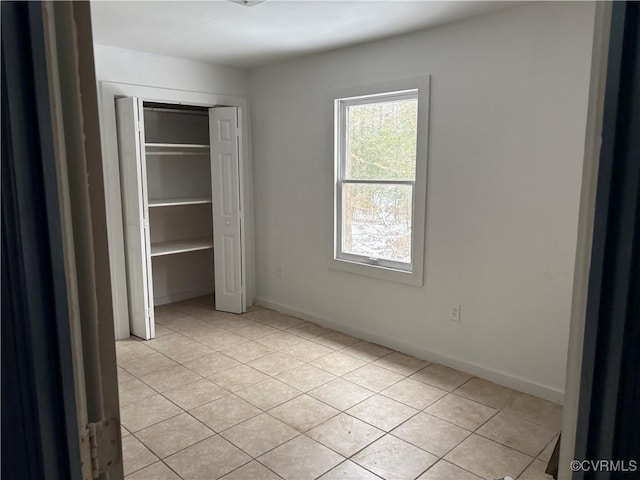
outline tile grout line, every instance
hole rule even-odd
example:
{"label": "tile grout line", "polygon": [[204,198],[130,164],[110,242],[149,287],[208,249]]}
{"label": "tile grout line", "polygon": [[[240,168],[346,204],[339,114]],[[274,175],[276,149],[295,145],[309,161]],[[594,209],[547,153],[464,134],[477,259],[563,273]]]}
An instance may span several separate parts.
{"label": "tile grout line", "polygon": [[[360,449],[352,455],[346,458],[350,459],[358,453],[382,438],[386,435],[390,435],[415,447],[419,449],[437,457],[438,459],[434,464],[440,460],[444,460],[444,457],[454,449],[461,443],[468,438],[474,433],[476,433],[477,429],[486,423],[492,418],[499,413],[499,410],[493,415],[485,422],[478,427],[474,431],[470,431],[472,433],[463,439],[450,449],[442,456],[437,455],[414,444],[393,434],[392,431],[396,429],[400,426],[417,416],[421,413],[430,414],[424,411],[427,408],[435,403],[453,392],[449,392],[448,394],[439,399],[435,401],[430,405],[421,410],[419,410],[414,414],[390,430],[388,432],[364,420],[354,416],[346,412],[346,410],[338,410],[338,413],[337,413],[324,421],[320,425],[325,422],[334,418],[342,413],[352,418],[354,418],[383,432],[383,435],[375,439]],[[222,433],[223,432],[254,418],[260,414],[264,413],[290,427],[291,428],[295,429],[281,420],[277,418],[270,414],[268,410],[271,410],[280,406],[303,395],[307,395],[307,392],[303,392],[303,393],[281,403],[267,410],[264,410],[256,405],[252,404],[262,412],[257,414],[234,425],[220,431],[216,431],[207,425],[199,419],[190,413],[190,412],[183,409],[179,405],[175,405],[179,408],[185,413],[187,414],[203,425],[207,428],[214,432],[214,435],[219,435],[226,440],[231,443],[238,448],[249,455],[249,453],[242,450],[239,446],[235,444],[230,440],[223,436]],[[144,442],[134,434],[138,432],[156,425],[165,421],[176,417],[182,414],[183,413],[170,417],[161,421],[148,426],[143,429],[139,430],[136,432],[131,432],[132,435],[146,447],[149,448]],[[317,425],[304,432],[295,431],[299,434],[283,443],[286,443],[294,438],[296,438],[300,435],[304,435],[310,438],[306,433],[319,425]],[[348,408],[350,409],[371,398],[371,397],[366,398],[350,407]],[[464,427],[460,427],[460,426],[447,421],[448,420],[441,419],[435,415],[435,417],[450,424],[464,429]],[[193,444],[171,454],[172,455],[187,448],[189,448],[201,442],[197,442]],[[340,453],[332,449],[328,446],[318,442],[319,443],[342,456]],[[208,403],[212,403],[216,401],[229,395],[228,394]],[[283,444],[281,444],[262,454],[263,455]],[[331,407],[336,408],[325,403],[318,399],[315,399],[322,403]],[[375,393],[375,391],[373,396],[382,394],[381,392]],[[498,442],[488,439],[499,445],[503,445]],[[509,448],[518,452],[520,451],[511,448],[505,445],[505,447]],[[159,391],[158,393],[164,397]],[[254,458],[257,460],[257,457],[251,457]],[[396,385],[395,384],[389,385],[391,386]],[[407,375],[405,378],[409,378]],[[195,409],[200,407],[194,407]],[[212,438],[210,436],[206,438]],[[202,406],[209,404],[207,403]],[[275,378],[274,376],[270,378]],[[401,401],[397,403],[402,403]],[[465,430],[469,431],[470,430],[465,429]],[[149,450],[153,452],[150,448]],[[170,399],[166,399],[170,401]],[[246,401],[246,399],[242,399]],[[315,441],[317,440],[311,439]],[[363,465],[357,464],[361,466]],[[519,452],[524,453],[525,452]]]}
{"label": "tile grout line", "polygon": [[[301,395],[298,395],[277,405],[276,405],[270,409],[266,410],[262,410],[261,408],[254,404],[251,405],[253,405],[260,410],[261,410],[261,413],[253,416],[248,419],[243,420],[243,421],[238,423],[238,424],[231,426],[218,432],[212,429],[208,426],[192,415],[191,415],[189,411],[184,411],[183,409],[183,412],[188,414],[194,418],[199,422],[201,423],[214,432],[214,435],[219,435],[227,441],[232,444],[237,448],[238,448],[245,453],[257,461],[257,457],[254,457],[234,443],[233,442],[222,435],[223,432],[231,429],[240,424],[250,420],[263,413],[267,414],[268,415],[278,421],[281,422],[286,425],[290,428],[292,428],[296,430],[297,434],[296,436],[279,445],[278,445],[267,451],[261,454],[260,456],[265,455],[276,448],[296,438],[301,435],[305,435],[305,436],[313,441],[318,443],[331,450],[338,454],[344,458],[345,458],[345,461],[348,460],[355,455],[373,443],[386,435],[390,434],[390,432],[386,432],[385,430],[380,429],[374,425],[372,425],[365,421],[357,418],[350,414],[346,413],[346,411],[344,410],[338,410],[338,413],[325,420],[325,422],[333,418],[334,418],[342,413],[349,416],[349,417],[354,418],[375,428],[379,430],[384,433],[380,436],[381,437],[376,438],[349,457],[344,457],[343,455],[320,442],[318,442],[307,435],[306,434],[308,431],[316,427],[317,425],[309,429],[305,432],[300,432],[298,431],[294,428],[277,418],[270,414],[269,411],[270,410],[279,406],[283,405],[283,404],[307,394],[307,392],[302,392]],[[170,455],[165,458],[167,458],[172,455],[174,455],[187,448],[189,448],[201,442],[197,442],[193,444],[173,453]],[[131,432],[137,440],[141,442],[144,446],[154,453],[144,442],[135,435],[136,432]],[[151,428],[149,427],[153,426],[180,415],[182,414],[177,415],[161,421],[149,426],[144,428]],[[405,376],[404,378],[392,384],[387,387],[388,388],[403,380],[409,377]],[[372,397],[367,397],[367,399],[361,400],[363,401],[356,404],[348,408],[352,408],[355,406]],[[315,399],[318,401],[332,408],[336,408],[329,405],[327,404],[318,399]],[[335,379],[332,379],[325,383],[315,388],[317,388],[330,382],[334,380]],[[414,415],[408,419],[412,418],[422,411],[418,410]],[[376,392],[372,391],[374,396],[381,393],[382,392]],[[216,399],[208,403],[212,403],[220,399]],[[368,363],[365,363],[365,364],[358,368],[361,368],[366,365],[368,365]],[[158,393],[164,397],[161,392],[158,392]],[[327,472],[323,472],[320,476],[323,475]],[[348,372],[343,375],[346,375],[351,372]],[[273,376],[269,376],[272,378],[277,378]],[[175,405],[179,408],[182,408],[178,405]],[[137,376],[136,378],[141,381],[143,381],[138,378]],[[420,448],[415,445],[413,445],[417,448]],[[159,460],[164,461],[164,458]],[[143,429],[142,429],[138,431],[140,431],[145,430]],[[211,436],[210,436],[206,438],[211,438]],[[432,453],[430,452],[426,452],[430,454]],[[343,378],[341,377],[335,377],[338,378]],[[203,439],[202,441],[206,440],[207,439]],[[248,400],[244,399],[242,399],[246,401]],[[372,362],[368,362],[370,363],[374,363]],[[393,373],[397,373],[399,372],[395,372]],[[149,386],[149,387],[153,389],[153,388]],[[286,385],[286,382],[282,382],[285,383]],[[171,401],[170,399],[167,400]],[[379,357],[382,358],[384,357]],[[187,368],[189,367],[184,367]],[[263,382],[258,382],[261,383]],[[187,385],[189,384],[184,384]],[[248,388],[250,387],[245,387]],[[238,397],[241,398],[243,397]],[[313,398],[315,397],[310,397]],[[199,407],[194,407],[197,408]]]}
{"label": "tile grout line", "polygon": [[[181,362],[176,360],[155,347],[147,345],[145,345],[155,351],[131,359],[124,363],[148,356],[153,353],[157,353],[177,364],[148,373],[147,375],[180,366],[198,375],[198,379],[168,390],[169,391],[179,388],[204,379],[211,382],[218,387],[224,390],[226,394],[216,399],[197,406],[189,410],[184,409],[167,397],[161,392],[152,387],[139,377],[127,370],[124,366],[120,365],[122,369],[133,377],[133,379],[122,382],[124,384],[134,379],[138,380],[149,388],[180,409],[181,413],[150,425],[141,429],[136,432],[130,432],[134,437],[138,441],[147,448],[149,448],[137,437],[136,433],[178,416],[186,412],[190,417],[214,433],[206,438],[211,438],[217,434],[237,448],[235,444],[220,434],[263,413],[295,430],[297,435],[283,443],[261,454],[260,456],[267,454],[272,450],[302,435],[306,436],[315,442],[318,442],[310,438],[307,434],[311,430],[343,413],[348,416],[358,420],[377,429],[378,427],[348,413],[346,411],[356,406],[377,395],[378,395],[414,409],[416,408],[404,402],[388,396],[384,392],[393,386],[403,381],[409,377],[426,385],[442,389],[439,386],[430,384],[412,377],[412,375],[432,365],[438,365],[424,360],[422,360],[428,363],[414,371],[407,373],[399,372],[387,367],[381,363],[375,363],[396,353],[403,354],[392,349],[387,353],[381,356],[374,358],[362,358],[343,351],[346,349],[364,341],[356,337],[346,336],[356,339],[356,341],[348,344],[341,344],[336,349],[335,345],[329,345],[321,343],[316,340],[326,335],[334,334],[338,331],[329,331],[325,333],[311,337],[299,335],[297,332],[288,331],[307,324],[316,325],[311,322],[307,322],[295,325],[285,328],[278,327],[263,321],[256,320],[249,316],[249,320],[254,323],[267,326],[277,331],[268,333],[257,337],[251,338],[246,337],[241,334],[222,325],[218,324],[211,324],[215,328],[219,328],[242,338],[244,340],[239,343],[222,348],[229,350],[249,342],[253,342],[263,346],[268,349],[273,350],[272,353],[268,353],[246,361],[239,360],[228,355],[224,352],[218,349],[220,346],[214,348],[191,337],[181,331],[174,330],[167,324],[163,326],[172,332],[167,335],[179,335],[185,339],[202,345],[211,350],[213,353],[207,353],[186,361],[187,362],[193,361],[208,355],[219,354],[238,363],[238,365],[215,372],[211,375],[205,376],[198,372],[186,366]],[[423,473],[427,471],[440,461],[445,461],[444,457],[472,435],[475,434],[492,442],[498,445],[522,454],[528,456],[532,459],[523,472],[539,457],[553,440],[553,437],[536,456],[532,457],[525,453],[484,436],[477,431],[484,426],[503,410],[503,408],[496,408],[473,399],[454,393],[467,383],[478,377],[472,376],[451,391],[445,390],[447,393],[440,398],[435,400],[428,405],[421,409],[415,409],[418,411],[405,420],[388,431],[378,429],[383,432],[381,436],[364,446],[356,452],[338,464],[339,465],[350,459],[369,446],[385,436],[390,435],[434,456],[438,459],[426,470]],[[241,365],[246,366],[267,375],[269,378],[262,380],[265,382],[270,379],[274,379],[297,390],[301,393],[266,410],[265,410],[249,401],[248,403],[253,405],[262,412],[218,432],[193,415],[191,411],[210,404],[223,398],[233,395],[247,402],[247,400],[237,395],[237,392],[264,382],[258,382],[244,387],[236,391],[230,391],[210,378],[211,376],[228,371]],[[470,435],[466,437],[448,450],[443,456],[436,455],[395,435],[392,432],[412,419],[421,413],[430,414],[424,410],[452,394],[461,397],[469,401],[475,402],[481,405],[493,408],[497,411],[472,431]],[[299,431],[290,425],[271,414],[270,411],[282,405],[305,395],[327,406],[335,409],[335,407],[313,396],[311,392],[337,379],[341,379],[365,389],[373,394],[344,410],[340,409],[336,409],[337,413],[308,429],[304,432]],[[355,371],[373,364],[378,367],[402,376],[402,378],[390,384],[379,391],[373,391],[351,380],[343,377]],[[308,390],[299,390],[296,386],[284,380],[277,377],[296,368],[304,366],[309,365],[335,376],[335,378],[330,379]],[[342,353],[364,362],[361,366],[339,375],[337,375],[333,372],[322,367],[314,364],[312,362],[338,352]],[[271,374],[257,369],[251,365],[249,363],[269,355],[278,353],[291,358],[297,362],[301,362],[301,365],[289,368],[276,374]],[[285,353],[285,351],[290,349],[304,341],[309,341],[331,350],[331,352],[326,353],[310,360],[301,360]],[[299,343],[279,349],[274,349],[259,342],[260,339],[272,335],[276,335],[279,333],[286,333],[291,335],[295,335],[301,339]],[[184,318],[193,318],[201,322],[205,325],[207,324],[206,319],[197,316],[197,314],[186,314],[176,319],[177,320]],[[456,426],[461,427],[435,415],[437,419]],[[325,445],[318,441],[319,444],[332,451],[336,451]],[[168,456],[174,455],[185,449],[181,449]],[[185,448],[189,448],[201,442],[197,442]],[[247,463],[245,463],[231,471],[235,471]],[[132,403],[136,403],[149,397],[143,397],[142,399]],[[516,414],[515,416],[519,418],[527,419]],[[258,459],[250,455],[248,456],[257,461]],[[163,458],[158,461],[165,463]],[[544,425],[539,426],[549,428]],[[524,395],[518,392],[518,395]],[[537,425],[539,425],[535,422],[531,422]],[[336,452],[341,456],[340,452]],[[227,472],[226,475],[232,472]],[[149,465],[157,463],[155,462]],[[335,466],[329,469],[335,468]]]}
{"label": "tile grout line", "polygon": [[[346,413],[346,410],[339,410],[338,413],[334,415],[325,421],[327,421],[333,418],[341,413],[345,413],[344,414],[363,422],[383,432],[383,435],[380,437],[374,440],[359,450],[350,457],[349,458],[363,450],[365,448],[373,443],[386,435],[390,435],[394,436],[394,437],[406,442],[406,440],[402,439],[391,434],[391,430],[388,432],[384,430],[378,428],[378,427],[350,414]],[[383,390],[382,390],[379,392],[372,391],[373,393],[373,395],[349,407],[348,409],[353,408],[361,403],[362,403],[367,400],[373,396],[377,395],[381,395],[385,397],[386,398],[390,398],[383,395],[382,392],[383,391],[402,381],[407,378],[410,378],[410,374],[411,375],[416,372],[412,372],[407,375],[401,374],[398,372],[394,372],[392,373],[397,373],[404,376],[403,377],[403,378],[391,384]],[[300,397],[301,396],[307,394],[307,392],[302,392],[301,395],[298,395],[277,405],[276,405],[270,409],[266,410],[262,410],[263,409],[254,404],[252,404],[262,412],[267,414],[273,418],[279,421],[282,421],[279,419],[270,414],[268,410],[270,410],[279,406],[283,405],[283,404]],[[209,427],[208,425],[204,424],[206,427],[211,429],[215,433],[219,435],[223,432],[232,428],[238,425],[256,417],[257,416],[261,414],[257,414],[247,419],[246,419],[239,423],[230,427],[219,432],[217,432]],[[396,428],[402,424],[410,420],[416,416],[420,413],[422,413],[424,409],[423,410],[417,409],[416,408],[417,412],[415,414],[405,420],[405,421],[398,425],[393,428],[392,430]],[[406,443],[410,444],[419,449],[433,455],[433,453],[431,452],[429,452],[416,445],[414,445],[409,442]],[[174,416],[167,419],[161,421],[149,426],[144,428],[148,428],[157,424],[175,417],[176,416]],[[373,360],[357,368],[361,368],[367,365],[374,363],[377,360]],[[333,408],[336,408],[329,405],[327,404],[321,400],[317,399],[315,400],[317,400],[324,404],[329,406]],[[352,372],[348,372],[344,374],[343,375],[343,376],[339,376],[336,378],[341,378],[345,375],[346,375]],[[397,402],[402,404],[410,407],[411,408],[415,408],[401,402]],[[193,415],[191,415],[189,411],[184,411],[183,409],[183,411],[193,417]],[[136,436],[137,439],[146,446],[147,445],[143,442]],[[216,399],[208,403],[212,403],[220,399]],[[223,435],[223,439],[224,438],[231,443],[234,443],[224,437]],[[328,448],[334,451],[334,450],[327,446],[323,444],[321,444]],[[449,393],[441,398],[445,398],[444,397],[453,392],[447,392]],[[325,383],[325,384],[328,383],[334,380],[329,380],[329,381]],[[441,399],[435,400],[432,404],[436,402]],[[269,377],[277,379],[276,377],[272,376]],[[158,392],[158,393],[164,397],[161,392]],[[199,419],[195,418],[201,423],[204,423],[199,420]],[[299,432],[299,434],[306,434],[306,432],[302,433]],[[317,386],[316,388],[318,388],[324,384]],[[239,397],[246,401],[248,401],[247,400],[241,397]],[[179,405],[175,405],[179,408],[181,408]],[[362,387],[360,384],[359,386],[366,389],[366,387]],[[289,425],[287,425],[291,428],[294,428]],[[392,352],[387,355],[389,355],[394,352]],[[378,357],[380,358],[384,358],[384,356],[382,357]],[[355,369],[351,371],[354,371],[358,369]],[[418,371],[422,370],[420,369],[416,370]],[[258,382],[258,384],[260,383],[264,383],[262,382]],[[392,399],[391,400],[395,401],[397,400]],[[428,406],[424,408],[428,408],[430,406]],[[238,446],[234,444],[235,446],[239,448]],[[429,365],[426,366],[422,368],[425,368]],[[283,423],[286,425],[286,424],[284,421]],[[439,459],[443,457],[438,457]],[[140,378],[137,378],[141,381],[143,381],[139,379]],[[248,388],[250,387],[246,387],[244,388]],[[197,408],[199,407],[195,407],[193,408]],[[188,448],[190,447],[186,447],[184,448]],[[267,453],[269,452],[265,452],[265,454]],[[170,399],[167,400],[171,401]],[[205,405],[209,404],[207,403],[208,404],[203,404]],[[314,427],[311,428],[315,428],[315,425]],[[244,452],[247,453],[248,455],[248,452]],[[338,453],[339,455],[339,452],[335,452]],[[292,386],[292,387],[296,388],[293,386]],[[251,403],[250,400],[249,403]],[[139,430],[140,431],[144,429]],[[308,431],[312,429],[307,430]],[[168,367],[171,368],[173,367]],[[184,367],[187,368],[189,367]],[[285,383],[287,382],[282,382]],[[313,398],[315,397],[310,397]],[[273,447],[276,448],[278,447]]]}
{"label": "tile grout line", "polygon": [[238,467],[227,473],[215,480],[222,479],[223,477],[228,475],[255,461],[257,463],[261,466],[265,468],[272,473],[281,480],[283,478],[267,466],[257,461],[257,459],[252,457],[250,461]]}
{"label": "tile grout line", "polygon": [[[171,419],[178,417],[184,413],[190,416],[195,420],[203,425],[207,428],[214,432],[214,435],[218,433],[213,429],[191,414],[190,411],[183,408],[175,402],[165,396],[164,394],[145,382],[141,378],[137,377],[135,378],[146,385],[151,389],[156,392],[156,395],[160,395],[164,399],[171,403],[178,408],[182,412],[159,421],[151,424],[134,432],[127,427],[127,429],[130,433],[132,435],[146,447],[149,448],[144,442],[135,435],[137,433],[148,428],[152,427]],[[217,399],[213,400],[208,403],[211,403],[222,398],[229,396],[231,393],[224,389],[227,393]],[[207,378],[200,376],[201,378],[180,386],[179,387],[187,385],[194,382],[203,379]],[[146,397],[134,403],[136,403],[147,400],[150,397]],[[208,404],[207,402],[201,406]],[[216,384],[220,389],[220,386]],[[200,407],[194,407],[193,409]]]}
{"label": "tile grout line", "polygon": [[[466,438],[462,440],[447,452],[442,458],[444,461],[444,457],[450,453],[462,443],[473,436],[474,434],[486,439],[496,444],[505,448],[530,457],[529,455],[519,451],[507,445],[505,445],[492,439],[486,437],[477,432],[478,430],[501,412],[503,410],[494,407],[490,407],[497,411],[486,420],[472,431],[471,430],[471,435],[467,436]],[[453,395],[456,390],[476,377],[472,377],[472,378],[468,380],[464,383],[449,393]],[[463,467],[453,462],[448,462],[462,469]],[[528,466],[518,475],[518,477],[525,471]],[[478,475],[472,471],[474,475]],[[466,398],[465,396],[460,398]],[[470,398],[466,400],[471,400]],[[536,459],[534,458],[532,461]]]}

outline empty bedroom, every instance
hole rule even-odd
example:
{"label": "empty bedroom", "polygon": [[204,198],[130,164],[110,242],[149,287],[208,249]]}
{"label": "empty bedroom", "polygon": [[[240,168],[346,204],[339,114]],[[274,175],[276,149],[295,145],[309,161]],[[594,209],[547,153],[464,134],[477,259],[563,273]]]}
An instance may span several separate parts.
{"label": "empty bedroom", "polygon": [[269,0],[200,2],[91,2],[116,350],[124,473],[126,479],[414,479],[433,480],[552,479],[563,415],[594,36],[597,20],[595,2],[284,2]]}

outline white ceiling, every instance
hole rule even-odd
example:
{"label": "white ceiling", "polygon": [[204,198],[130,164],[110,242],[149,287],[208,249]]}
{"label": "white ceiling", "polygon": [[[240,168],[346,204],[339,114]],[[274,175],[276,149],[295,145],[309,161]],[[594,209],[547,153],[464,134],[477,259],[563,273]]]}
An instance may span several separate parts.
{"label": "white ceiling", "polygon": [[422,29],[491,11],[508,6],[507,2],[463,1],[284,1],[270,0],[248,8],[225,0],[212,1],[92,1],[94,43],[238,67],[256,67],[310,53],[333,49]]}

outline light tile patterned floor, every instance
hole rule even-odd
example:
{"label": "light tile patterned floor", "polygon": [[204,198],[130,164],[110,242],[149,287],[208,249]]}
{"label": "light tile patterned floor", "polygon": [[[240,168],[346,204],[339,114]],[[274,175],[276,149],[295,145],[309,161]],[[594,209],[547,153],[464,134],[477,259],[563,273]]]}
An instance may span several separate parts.
{"label": "light tile patterned floor", "polygon": [[166,479],[235,480],[281,479],[290,480],[385,479],[472,480],[501,478],[506,475],[523,480],[546,480],[551,478],[543,473],[559,431],[563,411],[560,406],[427,361],[422,360],[292,317],[258,307],[241,316],[212,311],[210,298],[198,298],[156,309],[157,339],[145,342],[133,338],[117,343],[125,473],[127,479],[160,480]]}

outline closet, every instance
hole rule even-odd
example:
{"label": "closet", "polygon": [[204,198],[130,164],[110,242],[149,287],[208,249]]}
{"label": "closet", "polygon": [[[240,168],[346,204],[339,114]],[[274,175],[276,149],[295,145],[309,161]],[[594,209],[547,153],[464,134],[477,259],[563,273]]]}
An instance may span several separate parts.
{"label": "closet", "polygon": [[211,107],[154,102],[136,98],[120,98],[116,100],[118,142],[126,251],[127,285],[131,334],[146,339],[155,338],[154,306],[214,293],[215,299],[210,308],[241,314],[245,309],[243,271],[241,188],[238,112],[236,107]]}

